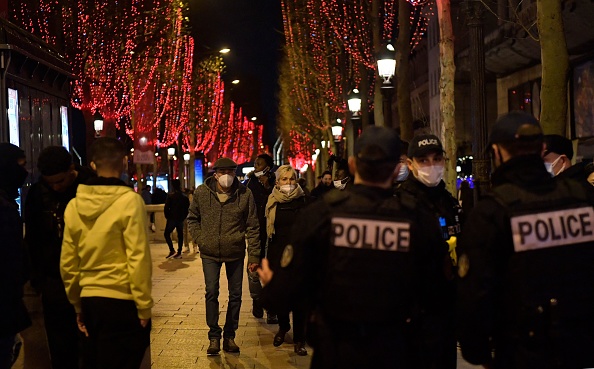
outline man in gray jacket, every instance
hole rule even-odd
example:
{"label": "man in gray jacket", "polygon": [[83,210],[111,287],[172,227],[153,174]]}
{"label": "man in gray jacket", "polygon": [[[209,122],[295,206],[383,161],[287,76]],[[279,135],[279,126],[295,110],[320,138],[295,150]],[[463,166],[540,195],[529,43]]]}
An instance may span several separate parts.
{"label": "man in gray jacket", "polygon": [[[220,340],[223,335],[223,350],[227,352],[239,352],[239,348],[234,341],[236,331],[238,327],[242,293],[243,266],[247,239],[248,249],[248,269],[253,272],[258,268],[260,260],[259,226],[254,199],[250,190],[241,184],[235,176],[237,164],[229,158],[219,158],[214,165],[215,173],[196,189],[187,220],[191,236],[200,249],[206,286],[206,320],[210,329],[208,335],[210,344],[207,350],[207,355],[217,355],[220,350]],[[218,325],[219,309],[218,301],[220,272],[223,262],[225,265],[229,289],[229,304],[223,329]]]}

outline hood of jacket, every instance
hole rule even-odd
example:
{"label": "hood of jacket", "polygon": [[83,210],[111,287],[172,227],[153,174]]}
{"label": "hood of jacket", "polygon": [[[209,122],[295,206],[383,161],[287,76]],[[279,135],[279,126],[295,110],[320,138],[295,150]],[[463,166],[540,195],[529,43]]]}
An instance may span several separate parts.
{"label": "hood of jacket", "polygon": [[[78,211],[81,218],[87,220],[93,220],[97,218],[117,200],[121,197],[134,191],[130,188],[126,186],[85,185],[81,184],[78,188],[76,197],[72,201],[76,201]],[[84,206],[79,206],[79,202],[83,202]]]}

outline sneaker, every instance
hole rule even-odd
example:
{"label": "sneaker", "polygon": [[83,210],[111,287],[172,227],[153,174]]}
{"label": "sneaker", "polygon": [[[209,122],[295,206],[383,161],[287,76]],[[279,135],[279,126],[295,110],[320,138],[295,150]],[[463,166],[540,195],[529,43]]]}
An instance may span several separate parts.
{"label": "sneaker", "polygon": [[177,252],[173,257],[175,259],[182,259],[182,255],[181,252]]}
{"label": "sneaker", "polygon": [[183,253],[188,253],[190,252],[190,248],[188,246],[184,246],[183,249]]}
{"label": "sneaker", "polygon": [[264,311],[261,305],[258,300],[253,300],[252,313],[255,318],[259,318],[257,319],[263,318],[264,312]]}
{"label": "sneaker", "polygon": [[305,343],[301,342],[296,342],[294,347],[294,351],[297,355],[302,356],[307,356],[308,353],[305,347]]}
{"label": "sneaker", "polygon": [[210,339],[210,343],[208,348],[207,351],[207,355],[218,355],[220,351],[220,339],[214,338],[215,339]]}
{"label": "sneaker", "polygon": [[175,256],[176,254],[176,252],[174,251],[170,251],[168,255],[167,254],[166,259],[169,259]]}
{"label": "sneaker", "polygon": [[223,349],[225,352],[234,353],[239,353],[240,351],[240,349],[234,341],[234,338],[224,338],[223,341]]}
{"label": "sneaker", "polygon": [[267,313],[267,317],[266,322],[268,324],[278,324],[278,318],[276,314],[273,314]]}

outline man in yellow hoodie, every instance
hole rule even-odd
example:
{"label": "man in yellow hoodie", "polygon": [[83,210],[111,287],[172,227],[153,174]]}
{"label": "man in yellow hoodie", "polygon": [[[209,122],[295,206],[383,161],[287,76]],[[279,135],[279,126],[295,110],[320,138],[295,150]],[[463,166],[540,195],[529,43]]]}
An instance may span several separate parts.
{"label": "man in yellow hoodie", "polygon": [[69,301],[74,305],[79,329],[91,340],[90,362],[96,362],[98,368],[139,368],[145,351],[150,341],[150,321],[152,305],[151,286],[152,265],[147,235],[146,211],[142,197],[120,180],[120,175],[128,165],[123,144],[114,138],[98,138],[91,148],[91,167],[97,171],[98,177],[78,187],[76,198],[69,203],[64,214],[65,225],[61,256],[61,274]]}

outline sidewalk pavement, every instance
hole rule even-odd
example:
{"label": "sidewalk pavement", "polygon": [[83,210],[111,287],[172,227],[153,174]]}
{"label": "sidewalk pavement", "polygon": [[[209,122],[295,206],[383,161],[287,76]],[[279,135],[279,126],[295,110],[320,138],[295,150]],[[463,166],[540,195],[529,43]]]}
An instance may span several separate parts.
{"label": "sidewalk pavement", "polygon": [[[278,329],[278,325],[267,325],[264,319],[257,319],[251,314],[252,303],[249,293],[247,278],[244,273],[242,306],[240,314],[239,327],[235,341],[242,351],[238,354],[229,354],[221,350],[221,356],[207,356],[208,339],[205,312],[205,290],[201,259],[195,252],[184,253],[182,259],[165,259],[168,249],[165,243],[155,243],[150,246],[153,260],[153,297],[155,301],[152,323],[150,355],[151,367],[156,369],[181,368],[217,368],[258,369],[309,368],[313,349],[307,345],[309,355],[304,357],[298,356],[293,351],[292,331],[288,332],[286,342],[278,348],[272,345],[274,335]],[[39,298],[28,292],[26,302],[35,325],[22,333],[25,341],[21,356],[13,368],[22,369],[51,369],[49,364]],[[220,317],[219,324],[223,327],[228,301],[228,292],[226,276],[223,267],[220,283]],[[458,369],[479,368],[466,363],[458,354]],[[372,367],[373,358],[369,358]]]}

